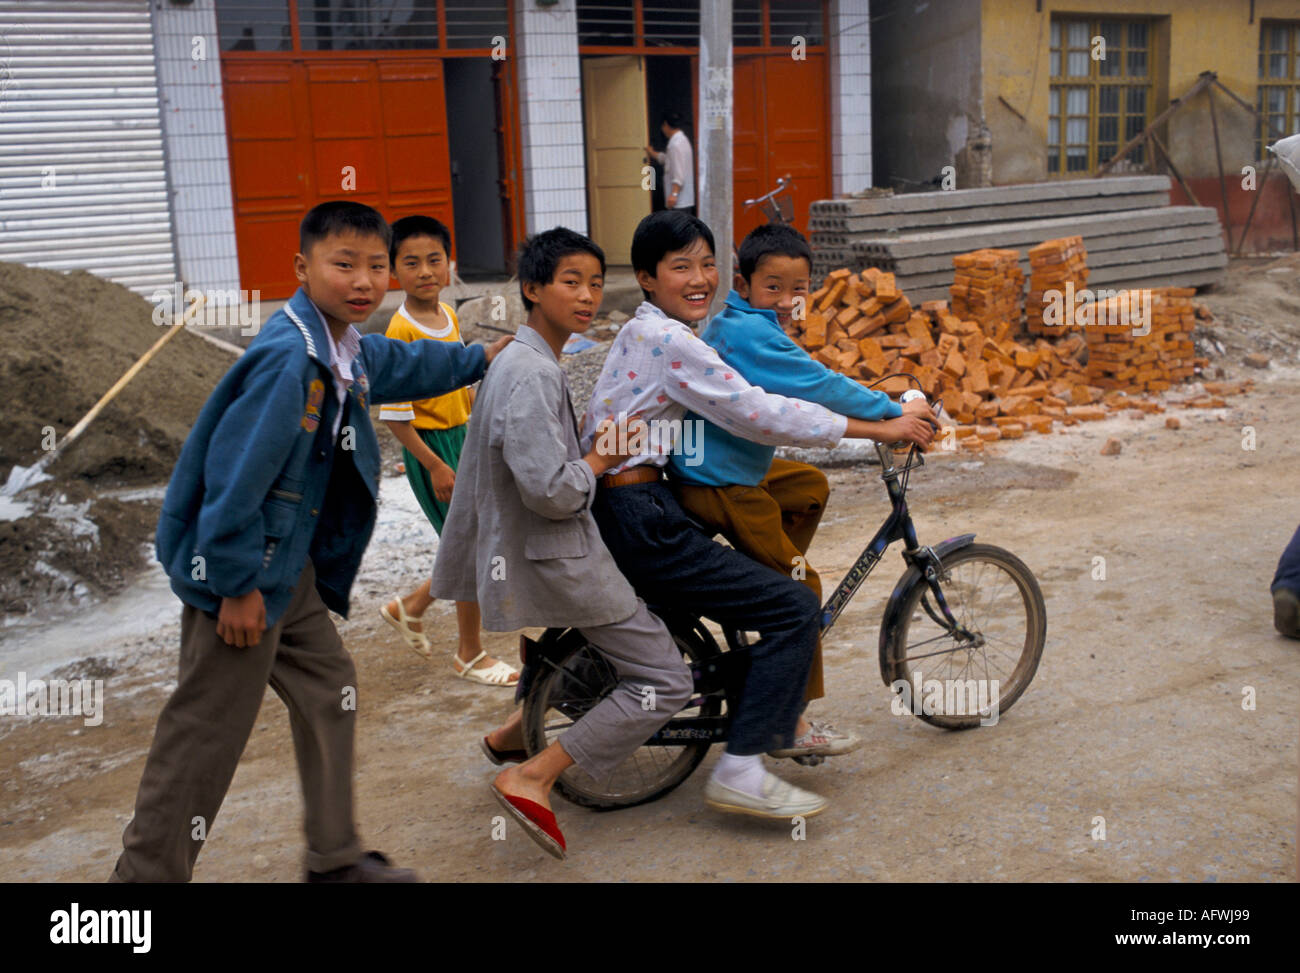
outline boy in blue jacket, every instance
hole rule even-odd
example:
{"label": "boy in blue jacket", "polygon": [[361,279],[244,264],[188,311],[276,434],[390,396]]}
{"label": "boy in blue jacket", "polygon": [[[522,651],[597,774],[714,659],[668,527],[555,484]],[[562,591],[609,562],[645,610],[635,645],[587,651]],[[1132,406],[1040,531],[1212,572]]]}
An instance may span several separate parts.
{"label": "boy in blue jacket", "polygon": [[289,708],[305,807],[307,881],[328,882],[415,882],[414,872],[392,867],[379,852],[363,852],[354,826],[352,784],[356,699],[355,670],[327,610],[347,616],[349,591],[374,525],[381,462],[368,404],[433,397],[476,381],[508,338],[485,350],[439,342],[406,343],[355,331],[377,307],[389,284],[389,226],[377,211],[360,203],[337,201],[317,205],[303,218],[294,266],[301,288],[269,321],[211,394],[186,441],[166,493],[156,539],[158,556],[183,604],[178,684],[159,718],[113,881],[187,882],[246,745],[268,682]]}
{"label": "boy in blue jacket", "polygon": [[[792,225],[765,223],[750,233],[738,248],[739,269],[724,309],[700,335],[746,381],[774,394],[816,403],[840,415],[867,421],[881,421],[908,414],[934,419],[924,400],[900,406],[881,391],[870,390],[814,360],[785,333],[798,306],[809,300],[812,253],[807,241]],[[670,480],[682,508],[693,518],[721,534],[735,547],[765,565],[803,582],[822,600],[820,577],[805,560],[829,494],[827,478],[815,467],[774,457],[774,447],[740,437],[704,419],[698,458],[675,454],[670,458]],[[862,741],[822,721],[811,721],[801,715],[796,726],[794,747],[769,752],[776,757],[839,755],[855,749]],[[824,695],[820,642],[811,665],[805,698],[808,702]],[[686,421],[703,417],[688,412]]]}

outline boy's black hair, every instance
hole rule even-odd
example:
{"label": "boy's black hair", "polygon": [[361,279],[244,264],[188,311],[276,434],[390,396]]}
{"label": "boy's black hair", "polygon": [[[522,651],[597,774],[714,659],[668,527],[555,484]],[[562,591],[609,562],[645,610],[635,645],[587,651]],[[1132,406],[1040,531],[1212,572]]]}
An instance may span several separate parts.
{"label": "boy's black hair", "polygon": [[[644,270],[652,277],[656,276],[657,266],[666,254],[685,249],[698,239],[704,239],[712,253],[717,254],[713,235],[707,224],[684,210],[669,209],[655,212],[643,218],[635,230],[631,246],[631,258],[634,272]],[[643,294],[648,301],[650,295],[643,288]]]}
{"label": "boy's black hair", "polygon": [[744,238],[738,250],[738,271],[747,283],[751,283],[753,274],[763,258],[774,254],[794,258],[804,258],[808,263],[810,274],[813,261],[812,251],[805,237],[794,227],[788,224],[767,223],[759,225]]}
{"label": "boy's black hair", "polygon": [[299,252],[306,256],[314,243],[330,234],[351,232],[363,235],[375,235],[381,238],[387,250],[391,239],[391,231],[387,222],[377,210],[365,204],[344,200],[322,202],[311,209],[304,217],[300,225],[300,237]]}
{"label": "boy's black hair", "polygon": [[519,279],[521,298],[525,309],[532,310],[533,304],[524,292],[524,286],[529,283],[544,286],[552,282],[560,262],[565,256],[584,253],[594,256],[599,262],[602,275],[606,272],[605,254],[601,248],[590,238],[564,227],[556,227],[527,238],[520,247],[517,262],[517,274]]}
{"label": "boy's black hair", "polygon": [[661,112],[660,121],[661,124],[666,123],[675,129],[682,129],[682,114],[678,111],[674,109],[666,109]]}
{"label": "boy's black hair", "polygon": [[421,215],[412,215],[394,221],[391,226],[390,260],[395,267],[398,252],[402,243],[413,237],[426,236],[441,242],[447,258],[451,257],[451,233],[444,223],[434,218]]}

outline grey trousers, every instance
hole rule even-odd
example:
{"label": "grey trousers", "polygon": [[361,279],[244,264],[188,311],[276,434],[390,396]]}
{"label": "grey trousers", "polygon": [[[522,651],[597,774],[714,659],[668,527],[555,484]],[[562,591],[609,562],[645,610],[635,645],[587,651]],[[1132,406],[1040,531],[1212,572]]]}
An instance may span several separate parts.
{"label": "grey trousers", "polygon": [[191,605],[183,608],[178,684],[161,713],[139,787],[134,816],[123,836],[124,847],[111,880],[131,882],[188,882],[207,831],[211,829],[252,730],[268,683],[288,708],[303,793],[307,844],[306,868],[325,872],[357,862],[363,852],[354,826],[352,782],[356,709],[344,700],[355,699],[356,675],[353,663],[315,587],[315,570],[308,560],[287,609],[256,646],[239,648],[228,645],[216,634],[216,621]]}
{"label": "grey trousers", "polygon": [[[694,687],[691,672],[663,622],[638,598],[635,614],[618,623],[579,629],[582,635],[599,648],[619,675],[618,687],[560,737],[560,745],[583,771],[597,779],[609,775],[687,703]],[[645,705],[652,697],[653,707]]]}

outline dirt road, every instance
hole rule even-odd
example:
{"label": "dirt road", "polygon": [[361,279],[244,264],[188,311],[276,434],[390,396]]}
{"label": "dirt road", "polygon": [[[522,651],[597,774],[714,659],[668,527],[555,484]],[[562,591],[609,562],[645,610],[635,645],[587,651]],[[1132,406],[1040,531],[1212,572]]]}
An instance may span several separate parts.
{"label": "dirt road", "polygon": [[[431,615],[440,661],[431,666],[397,644],[375,614],[382,596],[417,579],[416,569],[356,592],[354,617],[341,628],[360,669],[358,805],[365,841],[434,880],[1032,880],[1282,881],[1294,878],[1300,645],[1273,634],[1268,586],[1278,555],[1300,519],[1300,372],[1274,368],[1255,392],[1220,410],[1173,410],[1183,428],[1166,430],[1163,416],[1118,417],[1000,446],[982,458],[938,454],[913,480],[911,503],[923,543],[968,531],[1018,553],[1037,572],[1047,600],[1050,630],[1040,671],[1025,695],[997,726],[950,734],[892,712],[875,661],[880,608],[903,564],[892,551],[841,619],[826,647],[828,696],[814,711],[865,736],[862,750],[814,769],[780,763],[789,779],[829,796],[833,805],[795,841],[790,826],[725,817],[705,808],[701,792],[716,752],[679,790],[648,806],[601,815],[556,802],[572,857],[561,864],[546,857],[512,824],[504,841],[491,838],[498,807],[486,792],[492,769],[477,751],[476,738],[510,710],[509,693],[460,685],[450,674],[455,619],[448,609]],[[108,675],[105,722],[92,728],[71,717],[2,721],[0,764],[8,768],[0,795],[0,880],[101,880],[112,867],[175,656],[175,626],[156,632]],[[199,881],[296,881],[299,877],[301,806],[285,710],[271,693],[195,873]],[[833,470],[831,506],[809,559],[836,582],[885,513],[884,493],[872,469]],[[1097,455],[1107,435],[1124,440],[1119,457]],[[512,653],[514,636],[488,636],[492,651]],[[1243,426],[1254,426],[1256,449],[1243,449]],[[1105,581],[1094,578],[1097,557],[1105,558]]]}

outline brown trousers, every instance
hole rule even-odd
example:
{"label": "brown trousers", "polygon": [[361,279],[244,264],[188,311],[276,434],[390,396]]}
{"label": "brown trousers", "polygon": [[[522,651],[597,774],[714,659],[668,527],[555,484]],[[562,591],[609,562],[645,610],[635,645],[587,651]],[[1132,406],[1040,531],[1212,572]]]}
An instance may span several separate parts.
{"label": "brown trousers", "polygon": [[352,787],[356,689],[355,667],[315,587],[315,571],[309,560],[301,574],[287,610],[255,647],[239,648],[228,645],[216,633],[216,620],[190,605],[183,607],[178,685],[162,710],[140,784],[134,815],[123,836],[124,849],[111,879],[129,882],[184,882],[192,878],[193,866],[228,789],[255,722],[268,682],[289,710],[304,801],[308,870],[326,871],[355,863],[362,855],[354,824]]}
{"label": "brown trousers", "polygon": [[[820,577],[806,561],[805,556],[817,529],[829,495],[829,484],[824,474],[810,465],[775,458],[765,478],[756,486],[715,487],[675,483],[674,488],[680,504],[690,516],[723,535],[736,548],[762,564],[803,582],[822,600]],[[805,698],[809,701],[824,696],[822,654],[820,639],[811,666]]]}

